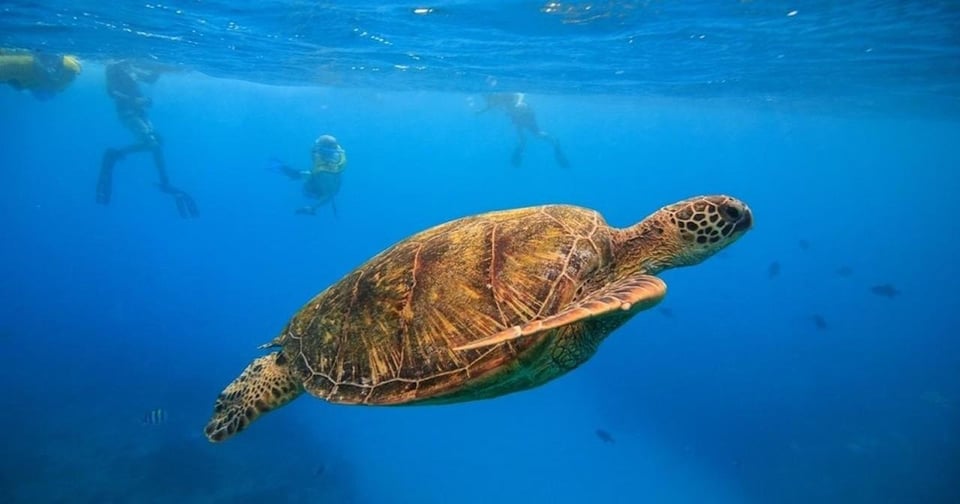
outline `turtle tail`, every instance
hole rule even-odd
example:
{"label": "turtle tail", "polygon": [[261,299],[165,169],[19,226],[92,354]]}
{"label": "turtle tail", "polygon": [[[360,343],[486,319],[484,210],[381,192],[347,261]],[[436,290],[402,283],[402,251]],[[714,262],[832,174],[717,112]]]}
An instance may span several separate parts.
{"label": "turtle tail", "polygon": [[220,442],[243,430],[252,422],[263,414],[286,404],[300,395],[304,391],[303,386],[281,352],[274,352],[256,359],[250,363],[239,376],[222,391],[215,402],[213,414],[203,431],[210,442]]}

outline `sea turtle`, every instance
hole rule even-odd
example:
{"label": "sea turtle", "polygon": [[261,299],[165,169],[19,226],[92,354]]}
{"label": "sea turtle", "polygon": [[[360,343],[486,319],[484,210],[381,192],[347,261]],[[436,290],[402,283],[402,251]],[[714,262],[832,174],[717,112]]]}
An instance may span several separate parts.
{"label": "sea turtle", "polygon": [[256,418],[295,399],[304,392],[334,403],[376,405],[435,404],[490,398],[541,385],[579,366],[593,355],[602,339],[637,313],[657,304],[666,294],[666,284],[654,275],[668,268],[697,264],[742,236],[752,226],[752,213],[742,201],[723,195],[696,197],[664,207],[633,226],[621,229],[608,226],[599,212],[575,206],[551,205],[492,212],[450,221],[414,235],[384,250],[306,303],[275,339],[259,348],[280,348],[253,361],[218,397],[204,435],[213,442],[222,441],[247,427]]}

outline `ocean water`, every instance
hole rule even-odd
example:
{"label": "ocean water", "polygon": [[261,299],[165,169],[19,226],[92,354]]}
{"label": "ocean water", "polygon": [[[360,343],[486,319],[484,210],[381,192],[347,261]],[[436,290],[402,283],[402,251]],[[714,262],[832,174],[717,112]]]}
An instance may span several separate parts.
{"label": "ocean water", "polygon": [[[46,100],[0,85],[0,344],[0,503],[254,503],[637,502],[692,503],[960,503],[960,307],[956,198],[960,185],[960,7],[949,1],[669,1],[615,2],[439,1],[431,4],[305,1],[109,3],[84,1],[0,3],[0,47],[75,54],[84,69],[68,89]],[[614,226],[629,226],[667,203],[709,192],[741,197],[754,210],[755,229],[702,265],[663,272],[670,293],[659,307],[640,314],[604,341],[596,355],[576,370],[539,388],[490,400],[455,405],[402,408],[340,406],[305,397],[267,415],[224,444],[210,444],[201,433],[216,397],[307,300],[394,241],[446,220],[487,211],[548,203],[576,204],[596,209]],[[132,154],[117,166],[111,205],[95,204],[95,188],[103,150],[132,142],[105,91],[104,64],[123,57],[163,65],[167,72],[142,90],[154,101],[148,114],[162,137],[171,182],[194,196],[200,218],[180,219],[171,197],[159,191],[149,155]],[[307,201],[296,184],[270,170],[278,161],[307,168],[314,138],[323,133],[334,133],[350,156],[336,204],[307,217],[294,212]],[[496,111],[478,115],[485,92],[523,91],[541,126],[557,138],[571,166],[558,167],[549,144],[530,138],[521,166],[510,163],[516,135],[508,117]],[[164,421],[144,424],[144,414],[160,409]],[[891,297],[873,291],[889,284],[899,293]]]}

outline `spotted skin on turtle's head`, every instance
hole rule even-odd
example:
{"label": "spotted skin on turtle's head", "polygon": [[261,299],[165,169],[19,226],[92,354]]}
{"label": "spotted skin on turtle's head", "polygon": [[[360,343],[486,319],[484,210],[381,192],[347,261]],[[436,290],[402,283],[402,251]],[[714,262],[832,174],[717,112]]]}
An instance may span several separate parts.
{"label": "spotted skin on turtle's head", "polygon": [[661,210],[678,237],[681,247],[673,266],[683,266],[697,264],[740,238],[753,224],[752,212],[746,204],[732,197],[731,196],[700,196],[670,205]]}
{"label": "spotted skin on turtle's head", "polygon": [[203,431],[210,442],[220,442],[245,429],[250,423],[263,414],[284,405],[299,396],[303,391],[302,381],[293,373],[284,356],[279,352],[274,352],[252,361],[238,378],[228,385],[216,400],[213,415]]}

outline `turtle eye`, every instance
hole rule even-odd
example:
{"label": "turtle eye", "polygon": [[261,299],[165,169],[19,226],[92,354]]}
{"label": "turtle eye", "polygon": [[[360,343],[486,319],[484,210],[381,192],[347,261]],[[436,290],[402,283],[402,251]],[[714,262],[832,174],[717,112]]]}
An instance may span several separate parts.
{"label": "turtle eye", "polygon": [[732,220],[738,220],[741,216],[741,211],[735,207],[729,205],[725,205],[723,209],[725,216]]}

